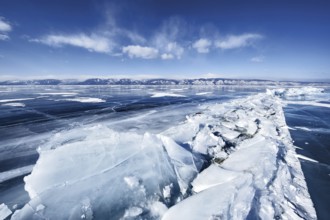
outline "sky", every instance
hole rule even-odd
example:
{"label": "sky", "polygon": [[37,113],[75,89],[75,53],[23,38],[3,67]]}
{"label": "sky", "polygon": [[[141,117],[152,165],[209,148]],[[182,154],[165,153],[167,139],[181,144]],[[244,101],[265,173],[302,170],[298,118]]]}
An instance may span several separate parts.
{"label": "sky", "polygon": [[47,1],[43,0],[0,0],[0,79],[65,78],[89,78],[93,77],[114,78],[210,78],[217,77],[232,78],[290,80],[330,80],[330,1],[290,0],[249,1],[199,0],[68,0]]}

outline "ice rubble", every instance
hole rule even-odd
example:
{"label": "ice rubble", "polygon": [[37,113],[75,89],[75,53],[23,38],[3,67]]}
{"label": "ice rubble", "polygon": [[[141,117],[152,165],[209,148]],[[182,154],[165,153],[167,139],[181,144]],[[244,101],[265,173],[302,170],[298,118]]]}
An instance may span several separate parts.
{"label": "ice rubble", "polygon": [[12,213],[12,212],[8,207],[8,206],[3,203],[1,204],[0,205],[0,219],[4,219],[11,215]]}
{"label": "ice rubble", "polygon": [[309,87],[301,87],[297,88],[284,88],[268,90],[268,92],[273,94],[274,95],[284,97],[289,97],[300,96],[318,94],[319,94],[325,91],[324,90],[323,88]]}
{"label": "ice rubble", "polygon": [[31,199],[21,210],[15,212],[11,219],[40,219],[44,218],[63,219],[171,219],[268,219],[316,219],[316,214],[306,186],[305,180],[286,125],[282,108],[282,102],[275,92],[269,92],[256,95],[222,104],[212,104],[201,107],[201,111],[187,117],[186,121],[159,134],[150,134],[122,133],[114,131],[103,125],[84,127],[58,133],[44,146],[39,149],[40,157],[31,174],[25,178],[25,187]]}
{"label": "ice rubble", "polygon": [[[256,95],[243,100],[237,100],[225,105],[217,105],[209,106],[204,114],[195,116],[191,121],[199,121],[206,124],[210,130],[209,135],[216,134],[226,142],[224,149],[228,154],[227,158],[216,160],[196,177],[192,183],[194,194],[171,208],[164,214],[163,219],[242,219],[251,218],[272,219],[276,218],[287,219],[316,219],[316,214],[311,200],[308,193],[306,184],[284,119],[281,100],[277,97],[268,93]],[[227,130],[224,136],[222,130]],[[217,153],[212,158],[217,159]],[[238,136],[233,132],[240,132]],[[203,146],[209,149],[208,145]]]}

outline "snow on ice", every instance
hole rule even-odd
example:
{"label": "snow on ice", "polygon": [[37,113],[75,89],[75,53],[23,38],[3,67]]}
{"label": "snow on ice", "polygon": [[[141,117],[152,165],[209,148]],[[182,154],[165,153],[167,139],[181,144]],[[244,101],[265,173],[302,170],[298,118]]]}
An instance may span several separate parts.
{"label": "snow on ice", "polygon": [[2,104],[2,106],[6,106],[19,107],[25,107],[25,104],[24,103],[14,102],[10,102],[12,103],[8,103]]}
{"label": "snow on ice", "polygon": [[98,103],[105,102],[105,100],[99,98],[83,97],[78,97],[74,98],[64,99],[66,101],[71,101],[85,103]]}
{"label": "snow on ice", "polygon": [[165,97],[185,97],[187,96],[179,94],[171,93],[155,93],[150,97],[154,98]]}
{"label": "snow on ice", "polygon": [[[72,130],[60,132],[39,149],[40,156],[31,174],[25,178],[25,188],[30,197],[29,203],[13,214],[12,219],[40,219],[44,218],[61,219],[191,219],[278,219],[316,219],[316,215],[290,135],[284,119],[282,93],[270,91],[221,104],[208,104],[200,107],[200,112],[187,116],[187,120],[158,134],[147,133],[143,135],[132,132],[119,132],[101,124],[76,128]],[[302,94],[302,92],[295,90],[286,94]],[[310,87],[303,92],[315,92]],[[155,93],[154,97],[164,97]]]}

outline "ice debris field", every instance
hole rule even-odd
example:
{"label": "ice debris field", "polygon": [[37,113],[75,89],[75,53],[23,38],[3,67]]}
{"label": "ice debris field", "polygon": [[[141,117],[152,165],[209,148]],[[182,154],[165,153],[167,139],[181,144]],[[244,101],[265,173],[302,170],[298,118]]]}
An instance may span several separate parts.
{"label": "ice debris field", "polygon": [[[25,190],[29,193],[30,201],[21,209],[13,212],[4,204],[0,204],[0,219],[5,218],[11,215],[11,219],[162,219],[166,220],[183,219],[195,220],[214,219],[316,219],[316,213],[309,195],[301,168],[286,124],[282,107],[285,105],[284,96],[295,96],[310,92],[322,92],[322,89],[306,88],[273,90],[220,104],[205,104],[200,107],[200,111],[186,117],[185,121],[158,134],[147,133],[143,135],[132,132],[121,132],[115,131],[100,123],[81,127],[57,133],[44,146],[40,146],[39,151],[40,156],[30,175],[25,177]],[[157,96],[169,94],[154,94]]]}

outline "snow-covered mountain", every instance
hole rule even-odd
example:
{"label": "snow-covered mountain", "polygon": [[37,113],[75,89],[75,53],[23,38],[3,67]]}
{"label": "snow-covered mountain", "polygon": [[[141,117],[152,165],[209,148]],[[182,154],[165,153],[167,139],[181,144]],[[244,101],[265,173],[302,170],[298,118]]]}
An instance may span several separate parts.
{"label": "snow-covered mountain", "polygon": [[304,82],[282,81],[263,80],[253,79],[236,79],[214,78],[187,79],[139,79],[141,80],[135,79],[124,78],[118,79],[113,79],[91,78],[84,80],[66,80],[52,79],[30,80],[14,80],[0,81],[0,85],[243,85],[266,86],[292,86],[307,85],[311,86],[316,85],[330,85],[326,82]]}

